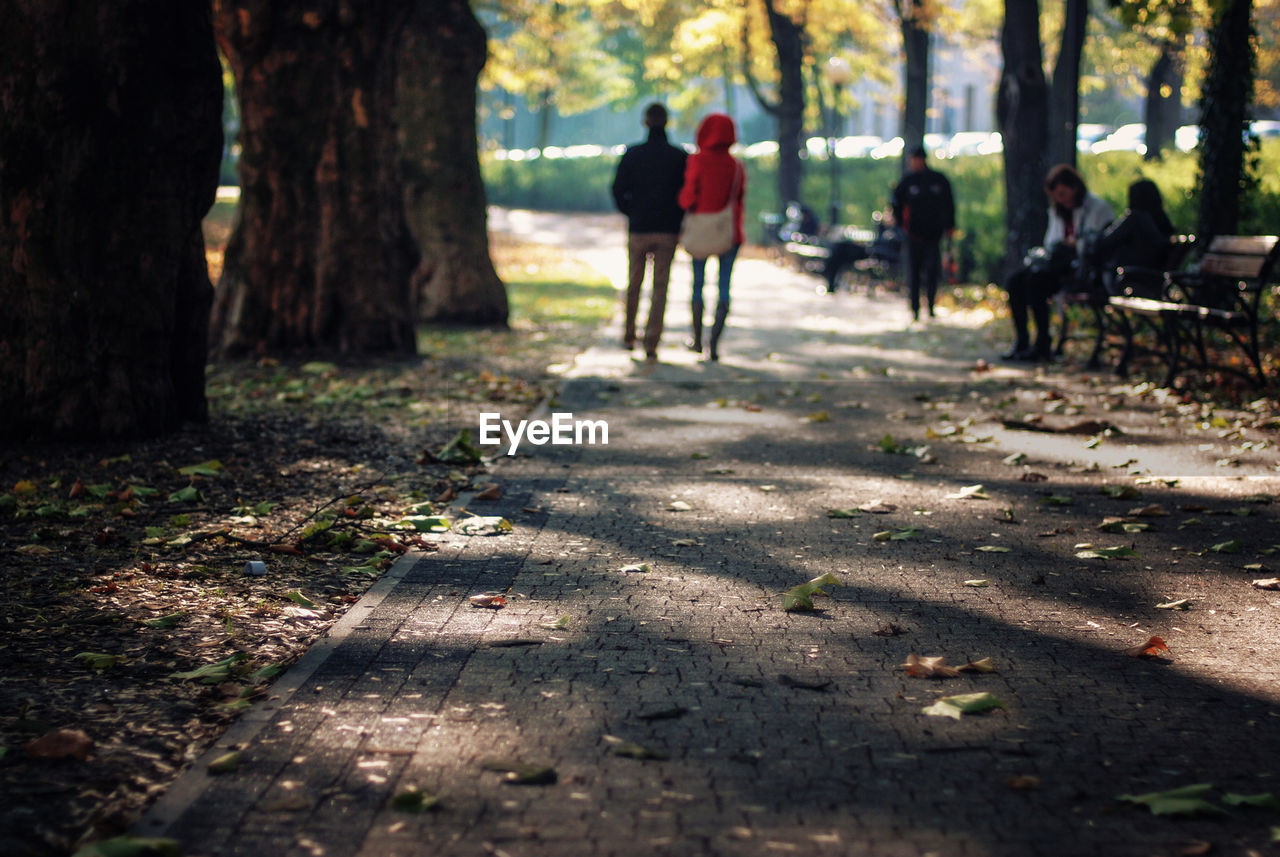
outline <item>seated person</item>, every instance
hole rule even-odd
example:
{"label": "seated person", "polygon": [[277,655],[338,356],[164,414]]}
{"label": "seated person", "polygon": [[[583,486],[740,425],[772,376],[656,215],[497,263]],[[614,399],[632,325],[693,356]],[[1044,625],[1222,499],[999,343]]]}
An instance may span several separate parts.
{"label": "seated person", "polygon": [[1175,230],[1163,207],[1162,194],[1153,182],[1144,179],[1135,182],[1128,188],[1128,207],[1124,214],[1101,234],[1093,245],[1089,257],[1099,271],[1100,285],[1099,299],[1113,292],[1116,268],[1135,267],[1159,269],[1166,263],[1170,249],[1170,240]]}
{"label": "seated person", "polygon": [[[1076,248],[1085,238],[1102,232],[1115,217],[1110,204],[1089,192],[1081,174],[1069,164],[1060,164],[1051,169],[1043,186],[1050,202],[1049,221],[1042,247],[1028,254],[1023,266],[1012,274],[1006,284],[1015,335],[1014,345],[1001,359],[1042,362],[1051,358],[1051,336],[1049,326],[1049,300],[1075,274],[1077,266]],[[1027,322],[1029,313],[1035,318],[1037,336],[1034,346],[1030,345]]]}

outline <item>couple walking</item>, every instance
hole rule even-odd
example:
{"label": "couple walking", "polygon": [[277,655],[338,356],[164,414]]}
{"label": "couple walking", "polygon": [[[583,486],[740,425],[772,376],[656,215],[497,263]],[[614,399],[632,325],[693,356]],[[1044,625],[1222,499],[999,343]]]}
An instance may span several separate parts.
{"label": "couple walking", "polygon": [[[617,207],[628,219],[628,285],[625,302],[623,345],[628,349],[635,347],[640,296],[648,262],[652,258],[652,283],[649,313],[642,340],[647,362],[655,363],[663,326],[670,271],[685,212],[711,213],[733,206],[733,245],[718,257],[718,296],[709,341],[709,359],[719,360],[718,348],[730,308],[730,279],[737,252],[744,240],[742,222],[746,178],[744,169],[728,152],[736,140],[736,128],[730,116],[716,113],[705,117],[697,132],[698,151],[691,156],[669,142],[666,135],[667,111],[661,104],[652,104],[645,110],[644,123],[648,129],[647,141],[627,148],[619,164],[611,190]],[[694,258],[692,263],[693,283],[691,303],[693,338],[687,347],[696,352],[703,351],[704,289],[707,258]]]}

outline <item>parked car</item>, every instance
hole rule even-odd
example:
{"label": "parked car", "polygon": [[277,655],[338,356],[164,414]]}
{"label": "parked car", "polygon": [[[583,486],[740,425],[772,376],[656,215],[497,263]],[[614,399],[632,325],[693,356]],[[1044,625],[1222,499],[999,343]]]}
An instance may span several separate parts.
{"label": "parked car", "polygon": [[1077,149],[1081,152],[1088,152],[1092,150],[1092,146],[1106,137],[1113,129],[1108,125],[1093,123],[1082,123],[1077,126]]}
{"label": "parked car", "polygon": [[1096,153],[1112,151],[1130,151],[1145,155],[1147,149],[1145,142],[1146,127],[1144,123],[1131,123],[1119,127],[1105,138],[1091,146],[1091,152]]}

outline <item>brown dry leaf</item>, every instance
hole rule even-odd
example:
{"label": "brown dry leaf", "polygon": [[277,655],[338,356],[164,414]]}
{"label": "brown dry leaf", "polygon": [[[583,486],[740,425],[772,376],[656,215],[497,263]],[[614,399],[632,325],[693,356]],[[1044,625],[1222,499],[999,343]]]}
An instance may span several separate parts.
{"label": "brown dry leaf", "polygon": [[1027,471],[1019,476],[1019,480],[1024,482],[1035,483],[1047,481],[1049,477],[1045,474],[1033,471]]}
{"label": "brown dry leaf", "polygon": [[1168,516],[1168,513],[1161,504],[1151,504],[1151,505],[1136,508],[1129,511],[1128,515],[1134,517],[1155,517]]}
{"label": "brown dry leaf", "polygon": [[477,492],[474,497],[475,500],[484,501],[496,501],[502,497],[502,490],[499,485],[491,483],[487,483],[482,485],[477,486]]}
{"label": "brown dry leaf", "polygon": [[1214,846],[1212,842],[1201,840],[1195,840],[1185,844],[1178,853],[1180,857],[1204,857],[1214,852]]}
{"label": "brown dry leaf", "polygon": [[988,673],[997,671],[990,657],[987,657],[961,665],[956,669],[961,672]]}
{"label": "brown dry leaf", "polygon": [[885,503],[878,498],[867,503],[857,507],[859,511],[872,514],[889,514],[897,511],[898,506],[890,503]]}
{"label": "brown dry leaf", "polygon": [[500,609],[504,607],[506,603],[505,599],[502,595],[486,594],[478,594],[470,597],[469,601],[473,607],[493,609]]}
{"label": "brown dry leaf", "polygon": [[457,492],[453,486],[449,486],[432,500],[436,504],[445,504],[450,502],[457,497]]}
{"label": "brown dry leaf", "polygon": [[1005,782],[1008,787],[1015,790],[1026,790],[1038,788],[1040,784],[1040,779],[1033,775],[1022,775],[1020,776],[1010,776],[1006,778]]}
{"label": "brown dry leaf", "polygon": [[915,654],[909,654],[907,660],[902,666],[909,676],[921,678],[953,678],[961,675],[956,668],[945,666],[945,657],[922,657]]}
{"label": "brown dry leaf", "polygon": [[1126,654],[1132,657],[1155,657],[1170,651],[1165,642],[1158,636],[1151,636],[1144,644],[1125,650]]}
{"label": "brown dry leaf", "polygon": [[54,759],[73,758],[84,762],[94,748],[94,741],[82,730],[67,728],[61,728],[48,733],[24,745],[25,752],[33,758]]}
{"label": "brown dry leaf", "polygon": [[1267,579],[1256,579],[1252,581],[1252,586],[1256,588],[1268,590],[1280,590],[1280,578],[1271,578]]}

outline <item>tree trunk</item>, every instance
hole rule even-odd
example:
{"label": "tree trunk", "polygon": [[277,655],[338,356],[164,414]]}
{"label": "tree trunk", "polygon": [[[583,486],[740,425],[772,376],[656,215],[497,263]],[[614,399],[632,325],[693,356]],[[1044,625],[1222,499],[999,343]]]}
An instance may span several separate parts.
{"label": "tree trunk", "polygon": [[214,328],[219,353],[230,358],[253,353],[334,352],[340,354],[415,353],[410,274],[418,259],[404,216],[394,118],[395,47],[410,9],[392,0],[370,0],[355,6],[342,2],[305,8],[261,0],[214,0],[217,35],[234,73],[242,111],[241,218],[228,244],[223,274],[215,297]]}
{"label": "tree trunk", "polygon": [[1074,166],[1077,161],[1077,128],[1079,120],[1079,94],[1080,62],[1088,23],[1088,0],[1067,0],[1059,53],[1055,66],[1051,88],[1050,121],[1048,160],[1050,164],[1068,163]]}
{"label": "tree trunk", "polygon": [[86,438],[153,435],[207,417],[204,384],[206,334],[212,290],[204,257],[201,220],[214,201],[221,153],[222,86],[208,3],[128,0],[89,4],[55,0],[39,3],[0,1],[0,93],[5,94],[0,120],[0,312],[0,435]]}
{"label": "tree trunk", "polygon": [[1046,158],[1048,137],[1048,87],[1045,79],[1039,33],[1039,0],[1005,0],[1005,19],[1001,36],[1003,67],[997,95],[997,117],[1004,144],[1006,203],[1006,275],[1018,265],[1028,249],[1041,241],[1047,224],[1046,204],[1043,183],[1048,166]]}
{"label": "tree trunk", "polygon": [[906,0],[899,8],[901,30],[904,48],[904,98],[902,118],[903,156],[904,171],[910,151],[922,145],[926,128],[930,89],[930,33],[920,18],[923,12],[921,0]]}
{"label": "tree trunk", "polygon": [[1147,93],[1144,105],[1144,118],[1146,126],[1146,160],[1161,160],[1164,150],[1174,143],[1177,128],[1182,124],[1182,90],[1184,71],[1181,45],[1165,43],[1150,73],[1147,83]]}
{"label": "tree trunk", "polygon": [[397,102],[405,183],[404,192],[410,227],[422,254],[412,281],[421,319],[440,322],[505,325],[508,315],[507,294],[491,262],[488,239],[486,195],[478,160],[476,108],[477,82],[487,56],[487,36],[465,0],[418,2],[401,42]]}
{"label": "tree trunk", "polygon": [[1228,0],[1215,13],[1209,37],[1209,65],[1202,89],[1199,176],[1200,205],[1197,230],[1200,240],[1207,242],[1213,235],[1236,233],[1247,198],[1246,190],[1253,182],[1245,158],[1248,113],[1252,95],[1256,67],[1251,16],[1251,0]]}
{"label": "tree trunk", "polygon": [[803,24],[798,24],[787,14],[776,10],[773,0],[764,0],[770,28],[771,38],[777,52],[779,76],[779,96],[776,115],[779,150],[779,163],[777,180],[780,204],[784,205],[789,201],[801,199],[803,168],[800,153],[804,145],[804,115],[805,99],[803,73],[805,32]]}

